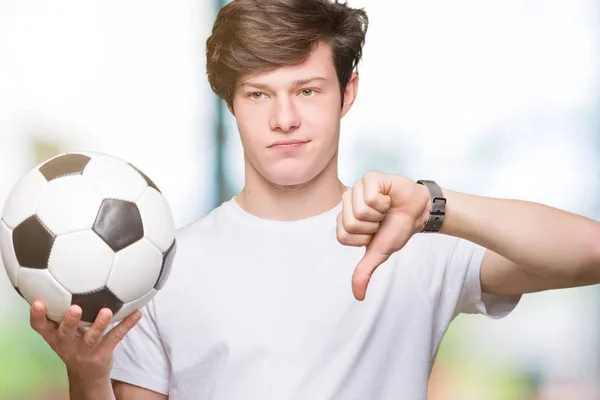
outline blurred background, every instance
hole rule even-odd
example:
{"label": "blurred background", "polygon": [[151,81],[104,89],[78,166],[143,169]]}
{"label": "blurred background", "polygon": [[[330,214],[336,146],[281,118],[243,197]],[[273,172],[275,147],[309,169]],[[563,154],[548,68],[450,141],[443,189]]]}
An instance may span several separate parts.
{"label": "blurred background", "polygon": [[[351,6],[366,7],[371,23],[360,71],[361,86],[355,107],[343,121],[339,174],[348,186],[370,169],[415,178],[434,178],[444,187],[475,194],[537,201],[600,220],[600,3],[596,0],[413,1],[349,0]],[[159,186],[171,204],[179,228],[193,221],[241,190],[243,175],[242,151],[233,120],[210,90],[205,75],[204,45],[221,0],[148,1],[0,0],[0,205],[21,175],[51,156],[68,151],[101,151],[125,158],[145,171]],[[429,398],[433,400],[600,400],[600,286],[527,294],[513,313],[499,322],[479,316],[458,316],[446,334],[431,378]],[[0,273],[0,400],[58,400],[67,398],[65,368],[40,337],[29,328],[27,304],[15,293],[2,269]]]}

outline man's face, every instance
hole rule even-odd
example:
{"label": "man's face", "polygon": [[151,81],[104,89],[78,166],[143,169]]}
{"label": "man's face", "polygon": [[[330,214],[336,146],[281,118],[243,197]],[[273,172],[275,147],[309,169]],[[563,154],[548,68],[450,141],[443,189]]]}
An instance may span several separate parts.
{"label": "man's face", "polygon": [[332,61],[331,51],[329,45],[320,45],[303,64],[248,75],[242,77],[233,97],[233,107],[244,150],[248,172],[256,172],[272,183],[279,186],[290,186],[301,185],[313,179],[329,166],[337,154],[341,119],[349,109],[354,99],[358,82],[357,76],[353,75],[345,91],[343,107],[336,71]]}

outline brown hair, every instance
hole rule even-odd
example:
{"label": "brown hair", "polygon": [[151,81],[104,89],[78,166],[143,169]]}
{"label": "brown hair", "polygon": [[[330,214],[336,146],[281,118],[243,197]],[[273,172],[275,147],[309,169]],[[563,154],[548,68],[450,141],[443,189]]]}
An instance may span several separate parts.
{"label": "brown hair", "polygon": [[336,0],[233,0],[219,11],[211,35],[206,42],[207,74],[212,90],[232,107],[233,96],[240,75],[298,64],[307,59],[315,46],[322,42],[330,44],[342,96],[350,77],[360,60],[368,26],[368,17],[363,9],[354,9]]}

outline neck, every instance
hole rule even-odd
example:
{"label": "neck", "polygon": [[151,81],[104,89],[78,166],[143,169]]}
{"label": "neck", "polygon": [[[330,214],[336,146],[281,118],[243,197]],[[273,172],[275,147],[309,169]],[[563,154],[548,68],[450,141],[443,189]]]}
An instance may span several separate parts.
{"label": "neck", "polygon": [[300,185],[290,186],[278,186],[267,180],[246,161],[245,180],[245,185],[236,200],[240,207],[249,213],[261,218],[283,221],[292,221],[307,218],[321,214],[333,208],[341,202],[342,196],[346,188],[339,179],[337,172],[337,153],[327,167],[313,179]]}

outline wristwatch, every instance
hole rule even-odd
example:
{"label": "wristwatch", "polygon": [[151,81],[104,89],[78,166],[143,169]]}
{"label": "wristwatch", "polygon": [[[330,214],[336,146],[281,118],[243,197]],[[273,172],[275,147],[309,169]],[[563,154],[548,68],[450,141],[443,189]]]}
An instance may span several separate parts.
{"label": "wristwatch", "polygon": [[416,182],[425,186],[429,189],[431,203],[429,219],[428,219],[422,232],[427,233],[434,233],[439,232],[444,221],[446,206],[446,200],[440,187],[435,181],[429,180],[420,180]]}

